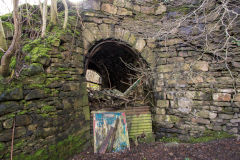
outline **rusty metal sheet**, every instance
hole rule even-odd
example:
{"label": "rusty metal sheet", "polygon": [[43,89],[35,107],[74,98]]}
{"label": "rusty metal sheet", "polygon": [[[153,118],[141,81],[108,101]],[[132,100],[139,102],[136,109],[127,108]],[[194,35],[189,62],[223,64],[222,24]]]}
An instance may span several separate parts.
{"label": "rusty metal sheet", "polygon": [[118,152],[126,149],[130,149],[129,139],[128,135],[128,131],[125,113],[121,112],[104,112],[100,111],[102,112],[94,112],[93,115],[93,124],[94,144],[94,153],[116,152]]}

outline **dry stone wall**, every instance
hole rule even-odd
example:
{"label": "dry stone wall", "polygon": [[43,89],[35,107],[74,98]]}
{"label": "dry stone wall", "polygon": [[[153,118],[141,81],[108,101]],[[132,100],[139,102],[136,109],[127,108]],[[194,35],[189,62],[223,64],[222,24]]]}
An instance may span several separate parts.
{"label": "dry stone wall", "polygon": [[[137,0],[133,1],[115,0],[110,1],[104,0],[104,1],[88,4],[94,4],[92,7],[88,5],[89,8],[83,13],[83,18],[86,29],[83,31],[85,55],[90,47],[101,40],[111,38],[126,42],[134,48],[148,63],[154,72],[153,76],[155,103],[152,110],[153,114],[154,130],[158,139],[164,136],[177,136],[183,139],[187,139],[191,136],[200,136],[208,130],[217,131],[225,131],[232,134],[239,134],[239,122],[240,118],[239,105],[239,59],[239,54],[231,54],[236,60],[235,65],[231,66],[231,73],[223,62],[217,62],[216,57],[209,54],[204,54],[193,46],[187,43],[185,39],[179,38],[177,34],[166,37],[159,35],[160,25],[163,21],[167,22],[185,15],[200,5],[201,1],[155,1],[151,0],[145,1]],[[191,30],[190,26],[184,26],[178,31],[186,33],[197,35],[196,31]],[[215,5],[211,4],[212,8]]]}
{"label": "dry stone wall", "polygon": [[[19,78],[14,79],[10,82],[1,84],[0,99],[0,159],[9,159],[10,154],[13,129],[15,128],[13,154],[15,159],[42,159],[66,159],[74,154],[79,152],[91,145],[90,128],[90,113],[88,103],[88,98],[85,80],[83,73],[83,51],[77,47],[72,47],[73,33],[70,29],[51,38],[47,38],[44,40],[36,40],[31,43],[24,46],[23,48],[28,48],[27,57],[30,56],[30,63],[24,67]],[[44,42],[49,49],[45,56],[41,47]],[[33,51],[37,51],[37,55],[33,55]],[[81,41],[76,37],[75,41]]]}
{"label": "dry stone wall", "polygon": [[[90,0],[83,3],[81,8],[83,25],[80,29],[80,22],[74,34],[64,34],[51,44],[51,49],[45,58],[35,59],[23,72],[22,78],[15,80],[10,84],[2,86],[0,97],[0,158],[7,159],[9,157],[13,122],[15,118],[15,139],[14,152],[17,160],[26,157],[30,159],[64,159],[82,150],[90,144],[89,106],[84,75],[84,59],[88,57],[89,50],[100,42],[110,39],[122,41],[129,45],[146,60],[154,74],[151,74],[153,87],[154,101],[152,108],[152,116],[156,138],[176,136],[187,140],[190,136],[200,136],[208,130],[219,131],[225,131],[232,134],[240,134],[240,85],[239,68],[240,54],[231,55],[237,59],[231,67],[230,73],[224,62],[217,62],[215,56],[198,51],[183,39],[173,35],[163,38],[159,34],[160,27],[163,22],[167,22],[187,14],[194,6],[198,6],[201,1],[191,1],[187,0],[177,1],[135,0],[131,1],[125,0]],[[75,36],[75,41],[71,38]]]}

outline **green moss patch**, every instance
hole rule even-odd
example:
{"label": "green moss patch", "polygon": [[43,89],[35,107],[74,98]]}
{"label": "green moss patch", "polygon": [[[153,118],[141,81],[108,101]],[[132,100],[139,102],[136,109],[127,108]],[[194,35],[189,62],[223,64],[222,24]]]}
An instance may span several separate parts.
{"label": "green moss patch", "polygon": [[206,142],[210,141],[215,140],[226,138],[230,138],[235,136],[229,134],[226,132],[220,131],[222,132],[210,131],[205,131],[203,135],[203,136],[196,138],[191,137],[189,141],[189,143],[197,143]]}
{"label": "green moss patch", "polygon": [[53,106],[45,105],[47,106],[43,106],[41,109],[42,112],[47,113],[52,112],[56,110],[57,109]]}
{"label": "green moss patch", "polygon": [[76,134],[70,135],[65,139],[64,140],[59,142],[55,145],[49,145],[48,147],[41,149],[37,151],[33,154],[31,155],[27,155],[23,153],[20,155],[14,157],[14,160],[50,160],[63,160],[67,159],[75,154],[76,154],[82,151],[86,145],[86,144],[90,144],[89,142],[90,136],[89,127],[86,127],[84,128]]}
{"label": "green moss patch", "polygon": [[234,137],[234,136],[227,133],[228,132],[218,131],[220,132],[216,131],[212,131],[208,130],[209,131],[205,131],[204,133],[201,137],[193,138],[195,137],[190,137],[190,139],[186,141],[183,141],[181,140],[177,137],[164,137],[158,141],[168,143],[174,142],[181,143],[183,142],[184,143],[198,143],[207,142],[220,139],[229,138]]}
{"label": "green moss patch", "polygon": [[6,148],[5,147],[4,143],[1,143],[0,141],[0,151],[2,151]]}
{"label": "green moss patch", "polygon": [[36,63],[40,61],[41,58],[50,58],[50,57],[47,53],[51,50],[49,45],[45,44],[44,45],[44,40],[38,39],[35,40],[23,46],[22,51],[28,54],[27,55],[25,58],[26,61],[29,62],[36,62]]}

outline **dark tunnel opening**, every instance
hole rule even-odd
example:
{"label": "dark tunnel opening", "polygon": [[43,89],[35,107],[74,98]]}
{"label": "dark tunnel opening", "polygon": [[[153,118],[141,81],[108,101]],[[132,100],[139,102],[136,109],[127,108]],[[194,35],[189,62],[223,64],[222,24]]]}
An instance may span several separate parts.
{"label": "dark tunnel opening", "polygon": [[136,66],[137,66],[138,60],[139,59],[136,52],[131,49],[131,47],[122,42],[111,40],[107,40],[102,42],[101,42],[96,45],[90,49],[90,51],[86,58],[85,63],[85,69],[88,70],[92,70],[98,73],[101,77],[101,88],[107,88],[116,89],[122,92],[126,91],[133,82],[137,80],[136,73],[132,68],[127,65]]}

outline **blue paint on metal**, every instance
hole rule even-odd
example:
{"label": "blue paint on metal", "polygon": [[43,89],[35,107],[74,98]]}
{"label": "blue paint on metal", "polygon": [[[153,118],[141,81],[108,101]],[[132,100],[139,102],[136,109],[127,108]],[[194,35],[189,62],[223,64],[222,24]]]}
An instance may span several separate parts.
{"label": "blue paint on metal", "polygon": [[125,113],[117,112],[107,112],[103,113],[95,113],[94,116],[94,122],[95,126],[94,131],[94,151],[96,154],[98,150],[101,145],[106,138],[111,128],[116,126],[115,125],[118,118],[120,121],[118,122],[120,122],[117,126],[117,130],[115,134],[116,134],[115,141],[113,142],[109,141],[109,143],[113,143],[113,152],[118,152],[125,149],[129,149],[130,148],[128,136],[127,125],[126,121],[126,117]]}

